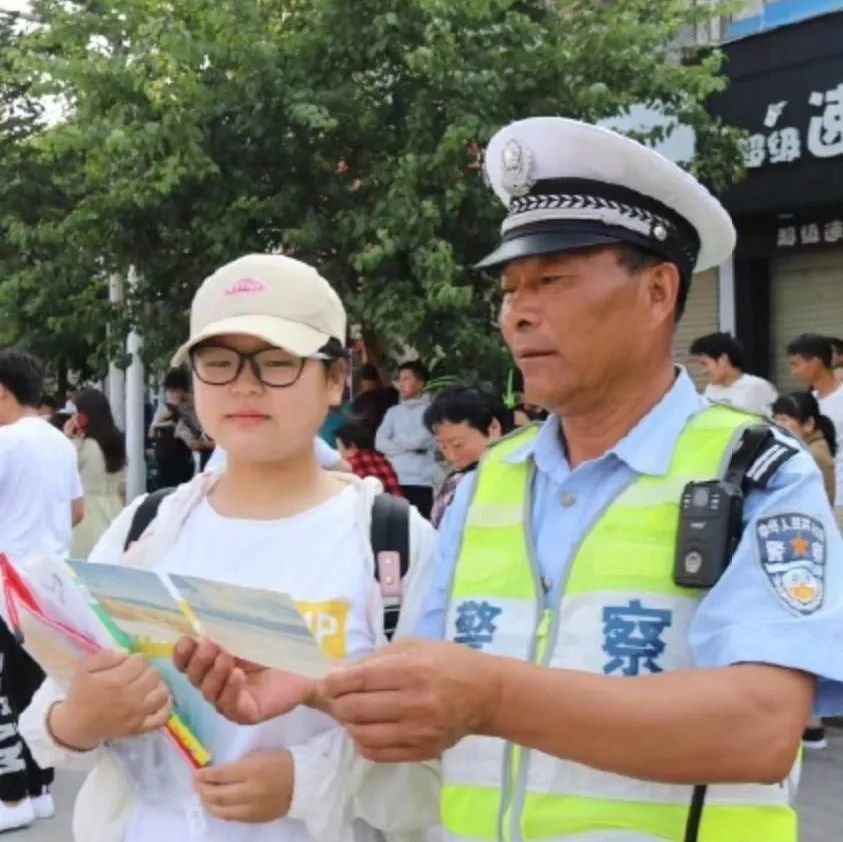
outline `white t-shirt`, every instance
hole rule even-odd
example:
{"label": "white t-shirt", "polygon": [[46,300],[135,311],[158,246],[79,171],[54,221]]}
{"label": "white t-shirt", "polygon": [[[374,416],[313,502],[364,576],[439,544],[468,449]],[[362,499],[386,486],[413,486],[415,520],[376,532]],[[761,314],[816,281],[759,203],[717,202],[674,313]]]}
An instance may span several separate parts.
{"label": "white t-shirt", "polygon": [[[363,537],[357,522],[358,490],[352,485],[333,498],[298,516],[276,521],[255,521],[221,517],[205,498],[186,519],[176,543],[155,568],[159,571],[192,575],[243,586],[281,591],[293,595],[317,638],[332,656],[353,659],[374,650],[376,638],[366,613],[376,587]],[[220,718],[200,700],[197,709],[186,712],[190,722],[206,722],[198,727],[217,765],[233,761],[257,751],[298,745],[336,725],[333,719],[304,707],[258,726],[240,727]],[[302,822],[286,819],[262,825],[218,821],[209,816],[207,833],[201,842],[310,842],[311,838]],[[185,814],[143,804],[135,809],[124,842],[154,842],[191,838]],[[350,830],[336,842],[349,842],[356,838]]]}
{"label": "white t-shirt", "polygon": [[716,403],[726,404],[745,411],[769,417],[771,406],[779,396],[776,389],[765,379],[749,374],[743,373],[731,386],[708,385],[704,393],[705,397]]}
{"label": "white t-shirt", "polygon": [[[330,469],[340,461],[341,457],[338,451],[332,448],[320,437],[314,438],[314,450],[319,466],[325,469]],[[225,465],[227,457],[225,450],[218,446],[214,450],[205,467],[205,471],[211,471],[220,468]]]}
{"label": "white t-shirt", "polygon": [[24,417],[16,422],[0,427],[0,551],[16,562],[22,562],[27,555],[38,552],[64,554],[69,551],[72,532],[71,503],[84,495],[78,470],[76,450],[68,438],[48,422],[38,417]]}
{"label": "white t-shirt", "polygon": [[828,417],[834,423],[836,431],[837,451],[835,463],[836,485],[835,506],[843,506],[843,386],[841,386],[824,398],[816,396],[822,414]]}

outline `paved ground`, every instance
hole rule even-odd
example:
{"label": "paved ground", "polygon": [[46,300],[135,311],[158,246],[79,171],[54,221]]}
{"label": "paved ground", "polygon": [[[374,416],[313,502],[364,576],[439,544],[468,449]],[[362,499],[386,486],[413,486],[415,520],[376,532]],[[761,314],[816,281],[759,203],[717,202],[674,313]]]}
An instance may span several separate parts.
{"label": "paved ground", "polygon": [[[833,729],[830,733],[830,748],[819,752],[806,752],[806,760],[798,803],[801,822],[800,842],[835,842],[843,837],[843,730]],[[47,821],[40,821],[28,829],[3,835],[3,842],[71,842],[70,831],[70,816],[73,799],[81,780],[80,776],[66,773],[59,776],[54,791],[58,809],[57,818]]]}
{"label": "paved ground", "polygon": [[806,752],[806,760],[798,798],[798,804],[801,821],[799,842],[834,842],[843,838],[843,729],[828,729],[829,750]]}

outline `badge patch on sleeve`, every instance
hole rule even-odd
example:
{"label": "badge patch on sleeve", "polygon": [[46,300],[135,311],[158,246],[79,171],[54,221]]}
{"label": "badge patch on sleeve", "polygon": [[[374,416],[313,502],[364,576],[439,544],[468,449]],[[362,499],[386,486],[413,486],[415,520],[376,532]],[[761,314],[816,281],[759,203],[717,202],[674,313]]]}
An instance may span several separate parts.
{"label": "badge patch on sleeve", "polygon": [[762,568],[780,599],[792,610],[802,615],[811,615],[822,606],[824,596],[824,582],[826,559],[826,538],[824,526],[817,519],[797,514],[785,514],[759,520],[756,525],[756,534]]}

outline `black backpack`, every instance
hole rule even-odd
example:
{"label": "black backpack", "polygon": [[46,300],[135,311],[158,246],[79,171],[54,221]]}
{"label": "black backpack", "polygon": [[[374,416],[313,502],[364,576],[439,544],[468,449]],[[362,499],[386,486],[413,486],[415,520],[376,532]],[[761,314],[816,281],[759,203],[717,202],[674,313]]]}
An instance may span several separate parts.
{"label": "black backpack", "polygon": [[[370,540],[375,559],[375,578],[379,583],[384,603],[383,627],[387,640],[392,640],[399,619],[402,597],[402,582],[409,568],[410,542],[409,532],[410,524],[410,507],[407,500],[383,493],[375,497],[373,505]],[[141,536],[155,518],[162,501],[173,492],[175,488],[164,488],[148,494],[136,511],[124,544],[124,551]]]}

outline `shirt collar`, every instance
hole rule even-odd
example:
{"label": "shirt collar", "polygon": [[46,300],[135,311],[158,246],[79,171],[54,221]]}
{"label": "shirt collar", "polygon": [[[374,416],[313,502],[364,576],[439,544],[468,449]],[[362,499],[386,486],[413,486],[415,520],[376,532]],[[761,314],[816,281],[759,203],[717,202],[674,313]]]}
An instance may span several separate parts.
{"label": "shirt collar", "polygon": [[[613,456],[627,465],[638,474],[664,476],[668,471],[678,437],[690,418],[706,406],[707,402],[697,392],[693,383],[684,368],[677,366],[677,377],[669,390],[662,398],[633,429],[602,457]],[[506,461],[516,465],[532,457],[538,469],[553,476],[565,475],[571,471],[560,438],[559,419],[552,414],[543,424],[537,436],[509,456]]]}

